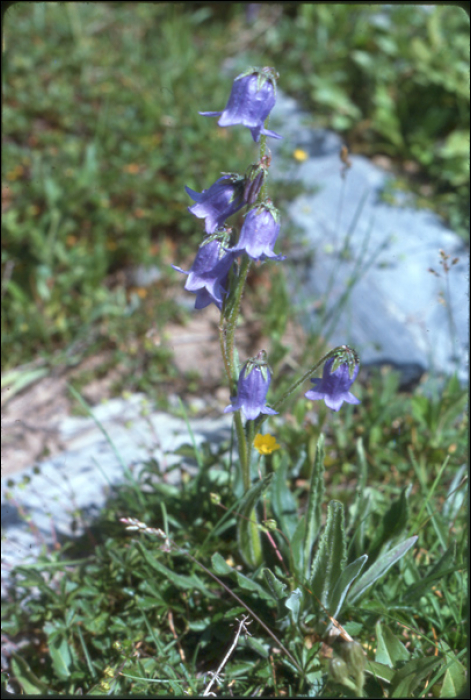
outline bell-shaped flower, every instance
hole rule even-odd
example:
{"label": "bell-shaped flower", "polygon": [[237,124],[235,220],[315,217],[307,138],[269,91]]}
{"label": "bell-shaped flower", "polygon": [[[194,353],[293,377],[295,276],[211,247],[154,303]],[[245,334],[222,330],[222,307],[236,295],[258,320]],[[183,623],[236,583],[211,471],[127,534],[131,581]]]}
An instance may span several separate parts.
{"label": "bell-shaped flower", "polygon": [[233,174],[224,174],[223,177],[219,178],[210,188],[199,193],[185,186],[185,190],[196,203],[187,209],[198,218],[205,218],[205,230],[207,234],[213,234],[217,229],[222,228],[227,218],[243,207],[245,203],[243,197],[245,178],[241,176]]}
{"label": "bell-shaped flower", "polygon": [[271,375],[267,364],[265,360],[266,356],[265,352],[261,351],[257,357],[247,361],[241,371],[238,380],[237,397],[231,397],[231,404],[224,409],[224,413],[242,410],[244,416],[246,420],[255,420],[261,413],[269,415],[276,415],[278,412],[265,405],[266,396],[271,382]]}
{"label": "bell-shaped flower", "polygon": [[185,271],[172,264],[172,268],[189,276],[185,285],[186,290],[196,294],[195,309],[201,309],[213,303],[221,310],[223,299],[227,291],[226,287],[230,268],[235,259],[232,253],[224,253],[223,245],[219,239],[207,239],[200,247],[190,271]]}
{"label": "bell-shaped flower", "polygon": [[264,128],[264,123],[275,104],[276,98],[276,80],[278,75],[274,69],[266,67],[262,69],[252,68],[236,77],[234,81],[229,99],[225,108],[222,112],[198,112],[204,116],[219,116],[218,125],[224,127],[242,124],[250,130],[254,141],[258,142],[261,134],[281,139],[280,135],[270,130]]}
{"label": "bell-shaped flower", "polygon": [[327,407],[337,412],[344,402],[352,404],[357,404],[362,403],[349,390],[355,380],[359,370],[359,365],[355,364],[352,377],[350,378],[349,366],[347,362],[340,364],[334,372],[330,372],[336,358],[334,356],[325,362],[324,366],[322,379],[318,378],[310,379],[315,387],[305,393],[305,397],[311,400],[324,400]]}
{"label": "bell-shaped flower", "polygon": [[240,237],[236,246],[230,250],[237,256],[245,253],[254,260],[264,260],[268,258],[275,260],[284,260],[287,256],[276,255],[273,249],[279,233],[280,227],[278,210],[267,200],[247,213],[240,233]]}

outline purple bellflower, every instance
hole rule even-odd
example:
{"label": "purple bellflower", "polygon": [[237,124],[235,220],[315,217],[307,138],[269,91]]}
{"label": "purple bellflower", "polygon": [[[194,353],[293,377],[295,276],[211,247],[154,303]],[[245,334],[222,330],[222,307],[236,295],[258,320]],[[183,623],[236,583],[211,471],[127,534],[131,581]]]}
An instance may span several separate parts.
{"label": "purple bellflower", "polygon": [[275,105],[276,97],[276,80],[278,75],[274,69],[266,67],[262,69],[252,68],[236,77],[233,84],[230,96],[224,111],[220,112],[198,112],[204,116],[219,116],[218,125],[224,127],[241,124],[250,130],[254,141],[258,142],[261,134],[281,139],[280,135],[270,130],[264,128],[264,122]]}
{"label": "purple bellflower", "polygon": [[344,401],[351,404],[357,404],[362,403],[348,390],[355,380],[359,370],[359,365],[355,363],[352,378],[350,378],[348,362],[341,363],[333,373],[330,372],[336,358],[332,357],[325,362],[324,366],[322,379],[318,378],[310,379],[314,385],[313,389],[306,392],[305,397],[311,400],[324,400],[327,407],[337,412]]}
{"label": "purple bellflower", "polygon": [[191,269],[187,272],[172,264],[174,269],[189,276],[185,285],[186,290],[196,294],[195,309],[203,309],[213,302],[220,310],[226,291],[229,271],[234,260],[233,253],[221,254],[224,250],[220,241],[215,238],[205,240],[199,249]]}
{"label": "purple bellflower", "polygon": [[213,234],[218,228],[222,228],[226,219],[244,206],[244,202],[243,195],[245,180],[242,176],[231,174],[224,174],[224,176],[218,179],[210,188],[199,193],[185,186],[186,193],[197,203],[187,209],[198,218],[205,218],[205,230],[207,234]]}
{"label": "purple bellflower", "polygon": [[231,404],[224,409],[224,413],[233,412],[241,409],[246,420],[255,420],[261,413],[269,415],[276,415],[278,412],[270,408],[265,405],[266,396],[271,382],[271,377],[266,360],[266,355],[265,351],[261,351],[258,356],[247,361],[241,371],[238,380],[237,397],[231,397]]}
{"label": "purple bellflower", "polygon": [[268,258],[275,260],[284,260],[287,256],[276,255],[273,250],[276,241],[280,230],[279,213],[277,209],[272,205],[270,200],[267,200],[250,210],[246,215],[241,231],[239,240],[237,244],[234,248],[230,249],[233,254],[238,256],[245,253],[254,260],[264,260]]}

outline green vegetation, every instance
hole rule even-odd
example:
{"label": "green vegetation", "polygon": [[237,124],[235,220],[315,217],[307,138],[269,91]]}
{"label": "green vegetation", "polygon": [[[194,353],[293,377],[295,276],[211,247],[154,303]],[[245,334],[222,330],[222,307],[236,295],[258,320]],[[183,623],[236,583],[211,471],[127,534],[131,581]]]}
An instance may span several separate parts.
{"label": "green vegetation", "polygon": [[[395,374],[378,375],[367,390],[358,392],[363,404],[342,409],[341,416],[320,409],[320,423],[326,433],[325,448],[318,441],[320,426],[314,423],[305,400],[298,401],[276,428],[280,451],[260,459],[259,468],[273,480],[262,500],[265,520],[275,519],[277,530],[269,530],[284,563],[264,536],[264,557],[270,573],[250,572],[240,559],[235,534],[242,505],[234,496],[229,444],[216,453],[208,443],[195,453],[190,443],[179,451],[187,465],[198,464],[197,476],[184,475],[181,487],[164,483],[157,461],[148,462],[139,477],[114,490],[108,504],[83,537],[41,557],[37,564],[17,568],[15,587],[3,606],[3,633],[14,640],[28,640],[11,659],[10,682],[27,693],[106,694],[138,693],[181,697],[185,692],[201,696],[217,666],[235,635],[237,620],[248,611],[198,564],[215,574],[279,639],[303,673],[257,621],[249,627],[252,637],[241,637],[225,669],[218,693],[250,697],[310,696],[352,697],[351,690],[335,681],[344,662],[337,660],[334,674],[328,658],[348,658],[348,645],[339,640],[320,646],[330,620],[292,568],[291,553],[296,552],[298,513],[306,511],[314,465],[324,487],[318,486],[318,499],[326,491],[344,512],[347,563],[369,554],[363,577],[342,608],[341,626],[367,652],[364,697],[453,697],[463,689],[465,683],[467,558],[466,512],[465,443],[467,420],[462,416],[466,398],[454,379],[449,382],[443,400],[398,394]],[[159,537],[126,531],[119,518],[135,518],[168,533],[172,547],[165,546]],[[419,536],[412,548],[379,578],[373,569],[413,536]],[[289,617],[302,594],[312,603],[309,628]]]}
{"label": "green vegetation", "polygon": [[[2,369],[11,368],[41,356],[57,365],[108,348],[119,353],[124,346],[145,345],[143,334],[153,324],[159,332],[176,311],[164,293],[176,278],[168,265],[191,251],[201,229],[187,215],[186,184],[200,191],[219,175],[221,149],[230,150],[234,170],[244,170],[251,137],[240,129],[214,130],[212,120],[199,117],[198,110],[221,108],[226,97],[220,77],[224,60],[237,58],[237,65],[277,65],[282,89],[300,99],[313,115],[313,124],[341,130],[353,151],[387,155],[400,167],[411,163],[416,173],[406,184],[422,191],[421,202],[440,211],[458,232],[466,232],[469,130],[469,28],[465,14],[456,7],[437,7],[432,12],[402,5],[378,12],[378,7],[299,4],[263,6],[254,24],[247,25],[244,6],[198,4],[124,3],[19,3],[9,8],[4,27],[3,86]],[[135,264],[157,265],[161,278],[144,291],[129,272]],[[278,206],[293,192],[281,185],[276,193]],[[145,365],[162,364],[151,347]],[[398,187],[404,187],[404,169],[399,168]],[[158,318],[155,313],[156,298],[160,301]]]}
{"label": "green vegetation", "polygon": [[[398,189],[410,188],[419,194],[419,202],[437,210],[466,241],[468,235],[469,133],[469,18],[464,11],[452,5],[422,8],[400,4],[389,6],[306,4],[299,7],[294,18],[283,15],[267,39],[267,48],[272,62],[282,54],[284,58],[283,73],[289,91],[302,101],[311,112],[316,123],[343,132],[352,151],[373,155],[384,154],[392,159],[399,170]],[[413,173],[415,177],[406,177],[407,172]]]}
{"label": "green vegetation", "polygon": [[[241,496],[236,444],[194,446],[190,429],[187,444],[175,451],[183,464],[168,468],[153,458],[136,474],[126,468],[125,483],[110,489],[108,502],[95,520],[74,512],[85,534],[61,542],[34,562],[16,568],[2,610],[2,630],[9,647],[1,685],[25,694],[195,696],[210,693],[246,697],[455,697],[465,689],[467,558],[466,393],[452,376],[439,395],[400,392],[394,372],[373,373],[354,385],[360,405],[344,405],[338,414],[296,395],[285,412],[266,421],[280,448],[269,448],[251,465],[254,484]],[[183,265],[200,241],[201,229],[187,211],[185,184],[199,191],[217,179],[223,162],[242,172],[256,149],[246,129],[220,129],[197,112],[223,108],[230,80],[220,79],[227,58],[239,67],[274,65],[281,75],[280,86],[312,109],[313,123],[342,131],[353,150],[389,156],[399,168],[411,161],[417,166],[417,187],[429,186],[435,207],[459,230],[465,225],[466,150],[468,37],[466,18],[456,8],[379,7],[265,3],[253,24],[247,22],[248,5],[224,3],[107,3],[22,3],[10,8],[5,31],[2,292],[2,362],[7,371],[26,361],[29,368],[8,374],[16,392],[54,367],[79,365],[84,356],[108,351],[96,373],[123,366],[126,390],[140,389],[159,401],[171,389],[183,397],[198,390],[197,368],[189,366],[185,379],[177,374],[167,345],[153,342],[149,331],[162,338],[169,323],[187,319],[171,263]],[[283,339],[292,315],[281,269],[265,266],[249,281],[246,295],[262,335],[269,337],[271,366],[280,379],[270,403],[275,406],[296,372],[321,354],[322,337],[307,338],[305,348],[289,348]],[[243,543],[261,534],[260,566],[247,564]],[[156,266],[156,279],[147,287],[136,277],[136,265]],[[280,208],[294,189],[280,182],[269,194]],[[89,369],[73,383],[80,388],[92,377]],[[179,469],[178,486],[166,476]]]}

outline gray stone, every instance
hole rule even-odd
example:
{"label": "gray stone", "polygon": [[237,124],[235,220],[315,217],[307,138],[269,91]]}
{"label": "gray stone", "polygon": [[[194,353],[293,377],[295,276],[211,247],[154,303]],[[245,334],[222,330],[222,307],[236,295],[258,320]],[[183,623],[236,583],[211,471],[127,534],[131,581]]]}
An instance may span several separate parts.
{"label": "gray stone", "polygon": [[[277,91],[277,102],[269,126],[283,135],[283,141],[268,140],[273,156],[271,172],[275,177],[299,181],[308,191],[295,199],[288,207],[289,220],[298,231],[292,257],[284,263],[291,291],[306,330],[323,335],[332,347],[346,343],[357,349],[363,364],[391,364],[402,371],[403,383],[418,380],[423,372],[448,375],[456,370],[461,381],[466,383],[468,375],[469,252],[459,236],[445,227],[439,217],[429,210],[416,208],[412,197],[407,197],[404,206],[392,206],[382,201],[381,194],[392,177],[362,156],[350,155],[351,167],[342,178],[343,165],[340,159],[341,138],[331,131],[313,128],[313,118],[301,111],[294,100]],[[442,248],[451,258],[459,257],[459,263],[451,268],[447,280],[439,263],[439,252]],[[299,147],[310,155],[306,161],[294,164],[292,153]],[[432,275],[428,268],[433,268],[441,277]]]}
{"label": "gray stone", "polygon": [[[43,462],[38,467],[32,467],[1,480],[2,514],[2,595],[4,595],[12,567],[34,560],[45,546],[49,549],[57,538],[80,534],[82,529],[73,529],[74,514],[79,509],[91,515],[103,508],[112,486],[121,483],[126,479],[126,468],[129,478],[136,478],[145,463],[155,458],[164,473],[176,464],[190,472],[195,470],[195,463],[174,454],[175,450],[185,444],[193,445],[185,420],[160,412],[145,414],[149,409],[143,395],[135,395],[127,399],[113,399],[93,409],[94,418],[66,417],[61,426],[61,437],[67,448],[60,456]],[[229,439],[232,417],[228,415],[215,418],[189,419],[197,446],[207,441],[214,450],[225,440]],[[164,478],[169,484],[179,482],[180,469],[168,471]]]}

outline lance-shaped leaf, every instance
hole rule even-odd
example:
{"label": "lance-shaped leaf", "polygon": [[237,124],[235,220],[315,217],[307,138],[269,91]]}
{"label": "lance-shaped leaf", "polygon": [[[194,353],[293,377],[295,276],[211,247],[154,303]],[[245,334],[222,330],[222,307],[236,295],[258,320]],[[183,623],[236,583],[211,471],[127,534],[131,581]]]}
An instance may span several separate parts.
{"label": "lance-shaped leaf", "polygon": [[272,474],[270,474],[254,484],[244,496],[238,508],[239,516],[237,526],[237,535],[240,552],[248,566],[255,567],[260,564],[261,541],[256,518],[255,506],[261,496],[268,488],[271,482]]}
{"label": "lance-shaped leaf", "polygon": [[297,509],[297,503],[293,496],[291,489],[287,487],[287,482],[288,460],[285,455],[275,473],[271,490],[273,511],[283,533],[291,540],[299,520]]}
{"label": "lance-shaped leaf", "polygon": [[298,580],[306,579],[304,565],[304,547],[306,523],[306,516],[304,513],[299,519],[295,530],[291,538],[290,545],[290,569]]}
{"label": "lance-shaped leaf", "polygon": [[344,522],[344,511],[342,503],[335,501],[331,501],[328,506],[328,512],[326,526],[320,540],[319,547],[314,560],[309,587],[314,597],[314,606],[318,605],[316,599],[321,602],[324,607],[329,611],[336,582],[340,577],[344,567],[346,558],[346,548]]}
{"label": "lance-shaped leaf", "polygon": [[370,561],[374,562],[380,552],[387,543],[399,536],[403,529],[406,527],[409,515],[408,500],[408,496],[410,492],[410,487],[403,489],[399,498],[393,502],[384,515],[369,550]]}
{"label": "lance-shaped leaf", "polygon": [[310,481],[308,504],[306,514],[306,525],[304,543],[304,577],[308,578],[311,565],[311,557],[312,550],[320,531],[321,525],[321,510],[325,487],[324,484],[324,477],[325,439],[322,433],[318,439],[315,458],[312,467]]}
{"label": "lance-shaped leaf", "polygon": [[365,554],[348,565],[343,571],[337,581],[330,600],[330,604],[328,609],[330,614],[336,619],[339,614],[351,584],[361,572],[368,558],[369,557]]}
{"label": "lance-shaped leaf", "polygon": [[362,437],[356,441],[356,447],[358,471],[358,478],[353,501],[349,508],[348,529],[353,530],[364,516],[365,507],[368,496],[366,491],[368,470],[366,456],[364,450]]}
{"label": "lance-shaped leaf", "polygon": [[377,559],[375,563],[368,569],[352,587],[348,598],[350,604],[355,603],[365,591],[387,572],[393,565],[403,557],[410,548],[414,545],[418,538],[417,536],[414,536],[397,545]]}

